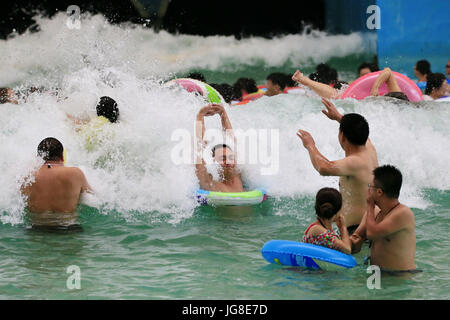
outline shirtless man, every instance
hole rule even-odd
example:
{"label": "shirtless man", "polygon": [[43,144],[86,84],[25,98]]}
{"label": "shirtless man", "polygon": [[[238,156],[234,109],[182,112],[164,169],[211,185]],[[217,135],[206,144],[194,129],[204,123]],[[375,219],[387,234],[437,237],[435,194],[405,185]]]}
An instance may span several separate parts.
{"label": "shirtless man", "polygon": [[220,177],[220,181],[214,181],[212,175],[207,172],[204,160],[201,156],[202,150],[205,145],[204,138],[205,127],[204,120],[204,116],[212,116],[216,114],[220,115],[223,129],[226,133],[233,134],[231,124],[223,106],[216,104],[203,107],[199,112],[197,116],[196,128],[197,144],[197,150],[196,173],[200,184],[200,188],[204,190],[224,192],[244,192],[240,173],[236,170],[236,158],[234,153],[228,145],[222,144],[214,146],[212,150],[213,159],[220,165],[219,173]]}
{"label": "shirtless man", "polygon": [[[369,190],[367,200],[368,206],[368,210],[360,225],[350,239],[352,243],[352,253],[359,252],[365,239],[369,239],[372,242],[370,248],[370,264],[379,266],[382,271],[395,274],[407,272],[420,272],[416,270],[415,261],[416,242],[415,227],[415,220],[413,212],[406,206],[400,203],[398,199],[402,183],[402,176],[400,171],[396,168],[390,165],[386,165],[377,168],[373,171],[374,177],[372,181],[369,185]],[[380,209],[376,215],[375,204]]]}
{"label": "shirtless man", "polygon": [[22,192],[27,198],[27,207],[31,214],[31,218],[33,227],[46,227],[67,228],[72,225],[76,225],[77,216],[76,209],[82,192],[93,192],[80,168],[70,167],[64,167],[63,146],[56,138],[46,138],[38,145],[38,156],[42,157],[45,162],[38,171],[34,173],[35,182],[29,183],[24,183],[21,188]]}
{"label": "shirtless man", "polygon": [[343,205],[340,213],[344,213],[346,225],[350,234],[357,228],[366,212],[367,208],[366,198],[367,198],[368,185],[372,180],[372,171],[379,166],[376,151],[369,138],[369,127],[367,122],[361,115],[353,113],[342,116],[332,103],[324,99],[321,99],[327,110],[322,111],[329,119],[337,121],[340,123],[338,138],[341,146],[345,152],[345,158],[340,160],[330,161],[319,152],[311,135],[307,132],[303,130],[299,130],[297,134],[302,141],[304,146],[309,152],[312,163],[315,169],[323,176],[340,176],[340,180],[339,185],[343,200]]}

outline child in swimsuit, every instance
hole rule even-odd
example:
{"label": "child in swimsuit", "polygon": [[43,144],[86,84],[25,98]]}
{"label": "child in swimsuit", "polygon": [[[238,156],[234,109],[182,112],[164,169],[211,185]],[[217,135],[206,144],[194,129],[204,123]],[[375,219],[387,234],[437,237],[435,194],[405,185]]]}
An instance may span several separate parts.
{"label": "child in swimsuit", "polygon": [[[323,188],[317,192],[315,208],[317,219],[306,230],[303,236],[303,242],[326,247],[328,248],[337,250],[347,254],[351,254],[351,243],[345,223],[344,218],[342,214],[336,215],[342,206],[342,197],[338,190],[331,188]],[[334,232],[332,226],[333,221],[339,227],[340,235]]]}

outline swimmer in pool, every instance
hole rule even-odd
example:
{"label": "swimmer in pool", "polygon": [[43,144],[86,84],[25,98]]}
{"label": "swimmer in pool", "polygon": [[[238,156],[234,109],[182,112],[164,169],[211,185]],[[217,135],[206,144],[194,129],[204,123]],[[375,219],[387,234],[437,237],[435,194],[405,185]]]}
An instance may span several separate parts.
{"label": "swimmer in pool", "polygon": [[21,188],[22,193],[27,199],[27,208],[30,212],[33,227],[42,227],[69,228],[77,224],[77,217],[76,208],[79,202],[81,194],[85,192],[93,192],[87,181],[85,176],[79,168],[73,167],[64,167],[63,146],[56,138],[45,138],[39,145],[37,151],[39,157],[42,157],[45,162],[34,174],[34,181],[30,183],[25,182]]}
{"label": "swimmer in pool", "polygon": [[[374,83],[371,90],[371,96],[379,96],[379,88],[383,83],[387,84],[389,92],[383,96],[390,97],[407,101],[409,101],[408,97],[403,93],[396,80],[390,68],[385,68],[378,76],[377,80]],[[299,83],[312,89],[317,94],[321,97],[327,99],[339,99],[342,95],[342,91],[334,88],[326,84],[321,83],[310,79],[302,74],[298,69],[292,77],[293,80]]]}
{"label": "swimmer in pool", "polygon": [[[107,122],[114,123],[118,122],[120,113],[119,114],[119,109],[115,100],[107,96],[102,96],[96,107],[97,118],[86,120],[79,119],[67,114],[67,116],[74,124],[79,125],[85,125],[93,121],[96,122],[103,122],[101,123]],[[81,130],[79,127],[77,131]]]}
{"label": "swimmer in pool", "polygon": [[315,81],[304,75],[298,69],[292,77],[292,80],[305,86],[311,89],[322,98],[331,99],[336,99],[340,98],[341,94],[338,90],[334,88],[327,84],[319,82],[320,81]]}
{"label": "swimmer in pool", "polygon": [[213,116],[217,114],[221,117],[223,131],[232,135],[234,139],[231,123],[223,106],[218,104],[214,104],[203,107],[198,113],[196,123],[197,149],[196,174],[198,178],[201,189],[205,190],[223,192],[244,192],[241,176],[236,167],[236,159],[235,154],[229,146],[225,144],[221,144],[217,145],[212,148],[212,155],[216,163],[219,164],[219,173],[220,177],[219,181],[214,181],[212,175],[207,172],[204,159],[201,156],[204,145],[205,147],[204,134],[205,130],[204,117]]}
{"label": "swimmer in pool", "polygon": [[[316,198],[315,208],[316,216],[316,221],[314,222],[308,227],[303,236],[302,242],[322,246],[340,251],[347,254],[351,254],[351,243],[345,223],[344,215],[338,214],[342,206],[342,197],[338,190],[331,188],[323,188],[318,191]],[[338,227],[340,232],[340,236],[333,231],[332,224],[334,221]]]}
{"label": "swimmer in pool", "polygon": [[385,68],[378,76],[373,85],[371,91],[371,96],[379,96],[379,89],[382,84],[386,83],[388,88],[388,93],[383,96],[390,97],[402,100],[409,101],[409,100],[405,93],[404,94],[398,84],[396,79],[390,68]]}
{"label": "swimmer in pool", "polygon": [[425,90],[424,99],[424,100],[429,101],[447,97],[449,95],[447,95],[449,84],[448,86],[447,80],[444,74],[440,73],[432,73],[428,75],[428,79]]}
{"label": "swimmer in pool", "polygon": [[69,115],[66,116],[76,125],[75,131],[80,132],[85,138],[85,146],[88,151],[92,151],[104,141],[112,139],[111,132],[105,132],[100,129],[107,124],[113,124],[118,122],[120,113],[115,100],[107,96],[102,96],[96,107],[97,117],[89,120],[82,120]]}
{"label": "swimmer in pool", "polygon": [[273,73],[269,75],[268,75],[266,79],[266,82],[267,90],[265,93],[266,96],[273,96],[281,94],[283,94],[285,89],[287,86],[287,82],[286,75],[282,73]]}
{"label": "swimmer in pool", "polygon": [[340,160],[330,161],[319,152],[311,135],[307,132],[303,130],[299,130],[297,134],[302,141],[304,146],[308,151],[314,168],[323,176],[340,176],[339,186],[343,199],[343,205],[341,211],[345,218],[346,225],[351,233],[357,228],[367,210],[366,198],[368,189],[368,185],[372,180],[373,170],[378,166],[378,162],[376,150],[369,138],[369,127],[365,118],[358,114],[353,113],[341,115],[334,105],[328,101],[322,98],[322,102],[327,109],[322,111],[329,119],[334,120],[340,123],[338,138],[341,146],[345,152],[345,158]]}
{"label": "swimmer in pool", "polygon": [[[363,241],[367,239],[371,241],[370,250],[370,264],[379,266],[381,270],[390,273],[420,272],[416,269],[415,262],[416,241],[414,213],[405,205],[401,204],[398,200],[402,183],[402,173],[396,168],[390,165],[387,165],[376,168],[373,172],[374,176],[369,186],[369,190],[367,198],[367,203],[368,209],[360,225],[351,237],[352,245],[352,253],[360,252]],[[376,205],[380,210],[376,210]]]}

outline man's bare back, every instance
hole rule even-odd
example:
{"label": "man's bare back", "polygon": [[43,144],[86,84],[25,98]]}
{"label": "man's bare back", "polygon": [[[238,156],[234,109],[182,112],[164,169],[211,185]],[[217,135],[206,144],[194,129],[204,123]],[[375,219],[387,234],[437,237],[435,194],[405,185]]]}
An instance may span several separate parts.
{"label": "man's bare back", "polygon": [[373,175],[373,170],[378,167],[378,161],[376,151],[369,139],[365,149],[359,153],[352,156],[357,164],[350,175],[340,177],[339,185],[343,200],[343,205],[341,211],[345,218],[346,226],[354,226],[360,223],[367,209],[367,205],[366,200],[367,196],[368,184],[372,181]]}
{"label": "man's bare back", "polygon": [[[299,130],[297,134],[302,141],[304,146],[308,150],[314,168],[323,176],[340,176],[339,186],[343,201],[343,205],[340,212],[344,215],[346,227],[357,226],[361,221],[366,211],[367,206],[366,201],[368,185],[372,180],[373,176],[372,171],[379,165],[375,148],[368,137],[369,131],[367,121],[361,116],[357,114],[350,114],[345,117],[353,117],[352,121],[358,123],[354,125],[356,133],[352,133],[356,136],[351,139],[360,139],[357,144],[351,143],[340,128],[338,137],[340,143],[346,154],[344,159],[334,161],[330,161],[319,152],[312,137],[307,131]],[[344,117],[336,108],[329,100],[321,99],[326,109],[322,111],[329,119],[334,120],[340,123]],[[366,132],[357,127],[363,127],[366,122]]]}
{"label": "man's bare back", "polygon": [[83,173],[80,169],[73,167],[65,167],[61,164],[53,164],[45,163],[34,175],[35,181],[29,185],[22,186],[22,192],[27,198],[27,207],[31,214],[33,225],[45,225],[47,226],[72,224],[77,218],[76,208],[80,199],[81,193],[91,190]]}

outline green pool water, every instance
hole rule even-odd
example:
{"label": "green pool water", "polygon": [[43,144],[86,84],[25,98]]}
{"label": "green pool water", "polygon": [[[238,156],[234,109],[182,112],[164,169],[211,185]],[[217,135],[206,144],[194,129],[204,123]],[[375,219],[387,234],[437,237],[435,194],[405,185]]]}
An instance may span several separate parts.
{"label": "green pool water", "polygon": [[[448,191],[427,190],[424,197],[434,204],[425,210],[413,209],[416,218],[417,240],[416,265],[425,272],[406,279],[389,276],[381,276],[381,289],[368,289],[367,280],[370,275],[361,261],[368,252],[367,244],[356,256],[358,266],[352,269],[323,272],[297,269],[270,264],[262,258],[260,251],[265,242],[272,239],[299,240],[301,234],[313,218],[313,198],[283,199],[270,199],[261,205],[249,209],[239,210],[204,207],[197,208],[192,216],[175,225],[165,222],[153,223],[145,213],[135,216],[133,221],[126,221],[119,213],[106,215],[86,206],[80,207],[80,218],[83,228],[83,232],[54,234],[31,230],[24,224],[12,226],[0,223],[0,299],[289,299],[450,299],[448,287],[450,277],[448,249],[450,242],[447,235],[450,225],[448,210],[450,203],[450,195]],[[80,289],[68,289],[67,280],[71,273],[67,273],[67,268],[72,265],[79,266],[81,274]]]}
{"label": "green pool water", "polygon": [[[300,127],[311,132],[319,149],[331,161],[345,156],[338,143],[338,125],[325,118],[321,112],[323,106],[318,98],[293,95],[266,97],[246,106],[226,109],[235,130],[278,130],[280,139],[277,174],[263,177],[260,169],[267,164],[247,165],[243,168],[243,181],[251,188],[264,188],[271,197],[261,205],[244,209],[196,207],[192,195],[198,187],[193,164],[179,165],[170,160],[176,142],[170,138],[179,128],[193,134],[195,115],[205,102],[186,92],[170,91],[159,83],[195,71],[203,72],[208,82],[233,84],[239,77],[252,77],[261,85],[271,72],[293,73],[298,67],[305,74],[312,73],[318,63],[327,63],[338,71],[340,80],[353,81],[361,61],[372,61],[375,52],[365,51],[363,35],[328,35],[321,33],[290,35],[272,39],[253,38],[237,40],[232,37],[174,35],[126,25],[111,25],[100,15],[84,17],[80,31],[66,29],[67,15],[63,12],[52,18],[39,18],[40,31],[0,41],[1,85],[16,89],[22,86],[41,86],[61,89],[59,98],[49,93],[35,94],[19,105],[4,104],[0,109],[0,169],[2,176],[0,187],[0,299],[450,299],[450,264],[448,231],[450,227],[450,181],[448,177],[449,104],[429,102],[413,105],[401,105],[383,100],[336,100],[343,113],[356,112],[365,116],[370,125],[370,137],[377,149],[380,164],[394,164],[401,170],[404,178],[400,200],[411,207],[416,217],[417,252],[416,265],[424,271],[407,279],[383,275],[380,290],[367,288],[368,272],[362,262],[368,251],[367,244],[355,257],[359,265],[353,269],[321,272],[296,269],[270,264],[259,253],[265,242],[273,239],[298,240],[314,218],[314,195],[322,186],[337,187],[337,177],[320,177],[295,134]],[[84,231],[58,234],[32,230],[23,215],[24,204],[19,191],[24,178],[33,168],[37,144],[48,135],[60,139],[68,151],[68,165],[80,167],[96,192],[95,203],[84,203],[77,212]],[[100,150],[89,152],[67,119],[66,113],[82,116],[94,115],[97,98],[104,94],[118,100],[122,119],[115,129],[115,136]],[[66,284],[73,274],[66,271],[76,265],[81,273],[80,289],[70,289]],[[219,128],[219,119],[207,119],[207,128]]]}

